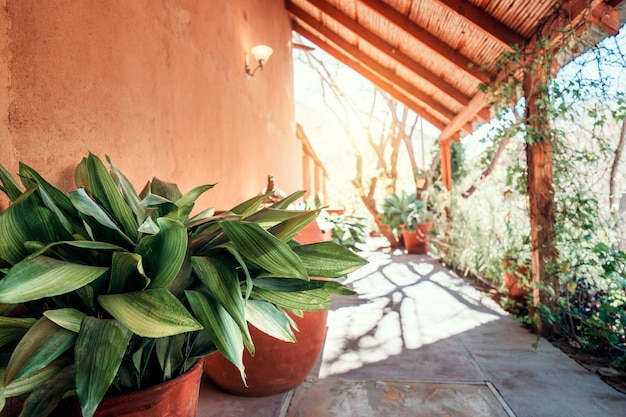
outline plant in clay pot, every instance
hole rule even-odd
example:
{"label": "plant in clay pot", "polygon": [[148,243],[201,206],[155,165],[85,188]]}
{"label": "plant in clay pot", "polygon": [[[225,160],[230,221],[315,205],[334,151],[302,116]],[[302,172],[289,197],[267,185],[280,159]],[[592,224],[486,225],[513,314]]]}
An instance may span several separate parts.
{"label": "plant in clay pot", "polygon": [[[269,207],[259,208],[266,195],[256,196],[217,216],[211,208],[192,215],[196,199],[213,186],[204,184],[183,195],[176,185],[153,178],[139,195],[129,181],[112,163],[109,170],[97,156],[90,154],[75,169],[76,189],[64,194],[25,164],[20,164],[21,185],[0,165],[0,184],[11,203],[0,215],[0,301],[3,313],[0,317],[0,344],[2,348],[0,406],[7,398],[26,395],[19,415],[40,417],[51,414],[64,397],[73,400],[82,416],[114,415],[99,408],[111,394],[134,393],[188,375],[189,369],[199,370],[195,384],[199,384],[202,357],[219,349],[246,377],[242,359],[244,348],[254,354],[254,343],[248,329],[248,322],[267,334],[287,339],[295,339],[286,310],[300,311],[328,308],[331,295],[353,293],[338,281],[311,281],[308,276],[341,277],[366,263],[351,251],[329,242],[301,245],[292,238],[318,215],[317,211],[292,211],[285,208],[304,193],[295,193]],[[168,403],[187,402],[186,411],[142,411],[143,415],[195,415],[198,391],[195,387],[195,398]],[[26,311],[17,316],[7,313],[17,304]]]}
{"label": "plant in clay pot", "polygon": [[386,225],[399,236],[401,236],[408,253],[422,254],[428,252],[429,240],[429,234],[432,228],[432,215],[428,212],[426,202],[422,200],[417,199],[417,193],[408,194],[403,190],[400,194],[396,193],[386,197],[383,202],[379,215],[382,221]]}
{"label": "plant in clay pot", "polygon": [[529,257],[520,250],[507,250],[502,260],[503,280],[503,285],[507,292],[509,298],[515,302],[524,304],[532,288],[530,281],[530,271],[531,263]]}

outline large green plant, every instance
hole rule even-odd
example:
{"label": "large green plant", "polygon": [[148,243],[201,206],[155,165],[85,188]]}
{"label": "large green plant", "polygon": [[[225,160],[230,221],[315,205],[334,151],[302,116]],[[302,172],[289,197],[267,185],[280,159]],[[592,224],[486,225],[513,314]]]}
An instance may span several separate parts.
{"label": "large green plant", "polygon": [[[284,310],[299,311],[328,309],[330,295],[353,293],[337,281],[309,280],[310,276],[340,278],[366,262],[349,250],[330,242],[302,245],[293,239],[301,229],[316,218],[318,211],[290,211],[286,207],[303,194],[296,193],[270,207],[260,208],[266,196],[257,196],[218,216],[210,209],[191,217],[196,199],[213,186],[201,185],[183,195],[176,185],[153,179],[139,195],[124,175],[111,164],[110,170],[92,153],[77,166],[75,176],[78,188],[66,194],[54,187],[28,166],[20,163],[21,185],[0,165],[0,182],[12,204],[0,215],[0,300],[4,313],[0,318],[0,343],[5,358],[0,377],[0,400],[29,392],[21,416],[46,416],[65,395],[76,393],[84,416],[91,417],[106,393],[137,390],[171,379],[189,369],[198,359],[218,349],[244,373],[242,357],[244,347],[253,353],[255,349],[248,330],[248,323],[282,340],[295,340],[290,321]],[[26,306],[27,314],[16,317],[6,315],[16,305]]]}
{"label": "large green plant", "polygon": [[418,199],[416,193],[408,194],[404,190],[399,193],[394,193],[384,198],[379,214],[382,222],[388,226],[390,230],[400,233],[402,229],[409,231],[415,231],[420,224],[430,219],[427,209],[426,202]]}

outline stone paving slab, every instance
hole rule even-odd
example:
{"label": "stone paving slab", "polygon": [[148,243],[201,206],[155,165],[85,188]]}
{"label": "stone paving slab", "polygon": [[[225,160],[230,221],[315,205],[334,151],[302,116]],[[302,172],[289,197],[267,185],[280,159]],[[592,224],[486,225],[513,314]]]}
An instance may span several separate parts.
{"label": "stone paving slab", "polygon": [[448,383],[368,380],[324,379],[310,378],[296,389],[285,417],[344,417],[348,416],[369,417],[427,417],[442,416],[465,417],[514,417],[508,410],[488,384]]}

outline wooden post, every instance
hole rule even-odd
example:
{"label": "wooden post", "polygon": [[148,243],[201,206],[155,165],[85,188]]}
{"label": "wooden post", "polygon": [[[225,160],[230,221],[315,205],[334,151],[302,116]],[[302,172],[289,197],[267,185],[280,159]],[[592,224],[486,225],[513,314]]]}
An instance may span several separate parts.
{"label": "wooden post", "polygon": [[[554,245],[554,234],[555,212],[553,181],[552,136],[549,120],[543,101],[547,100],[547,86],[552,64],[544,65],[539,64],[542,60],[536,59],[537,67],[532,64],[525,70],[523,86],[526,103],[526,121],[528,129],[526,136],[526,150],[528,173],[528,188],[530,219],[532,262],[531,274],[532,282],[551,287],[558,293],[558,275],[549,275],[546,266],[557,260],[557,255]],[[539,302],[548,306],[554,306],[555,300],[545,291],[541,291],[535,287],[533,291],[533,299],[535,304]],[[544,334],[548,334],[549,330],[544,321],[537,330]]]}
{"label": "wooden post", "polygon": [[302,197],[305,199],[309,198],[312,194],[311,186],[313,182],[311,178],[311,171],[312,159],[307,153],[303,152],[302,157],[302,175],[303,189],[306,189],[306,194]]}
{"label": "wooden post", "polygon": [[450,140],[439,141],[440,149],[440,157],[441,175],[442,183],[447,189],[451,189],[452,185],[452,172],[451,161]]}
{"label": "wooden post", "polygon": [[452,178],[451,143],[453,141],[459,144],[460,140],[460,134],[456,132],[456,134],[449,136],[445,139],[440,138],[439,142],[440,148],[440,159],[441,173],[442,183],[447,189],[451,189],[453,181]]}
{"label": "wooden post", "polygon": [[314,183],[312,197],[315,197],[320,194],[321,190],[322,190],[323,172],[321,168],[318,164],[314,164]]}

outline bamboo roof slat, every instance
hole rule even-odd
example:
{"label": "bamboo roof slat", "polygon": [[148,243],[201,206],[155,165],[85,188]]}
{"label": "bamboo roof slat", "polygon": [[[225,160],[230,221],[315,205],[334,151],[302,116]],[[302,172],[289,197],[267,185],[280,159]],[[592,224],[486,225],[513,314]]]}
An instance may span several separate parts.
{"label": "bamboo roof slat", "polygon": [[[467,133],[473,121],[486,119],[489,113],[479,86],[490,83],[497,76],[494,64],[504,52],[513,50],[513,42],[524,48],[535,41],[545,22],[579,22],[582,18],[594,23],[591,16],[615,11],[615,7],[625,8],[624,0],[563,0],[285,0],[285,7],[292,20],[294,30],[374,82],[377,86],[403,102],[442,131],[442,138],[456,138],[461,133]],[[615,24],[612,20],[610,25],[603,25],[604,30],[614,30]],[[586,13],[590,3],[592,13]],[[562,3],[564,10],[557,10]],[[574,16],[566,15],[573,10]]]}

